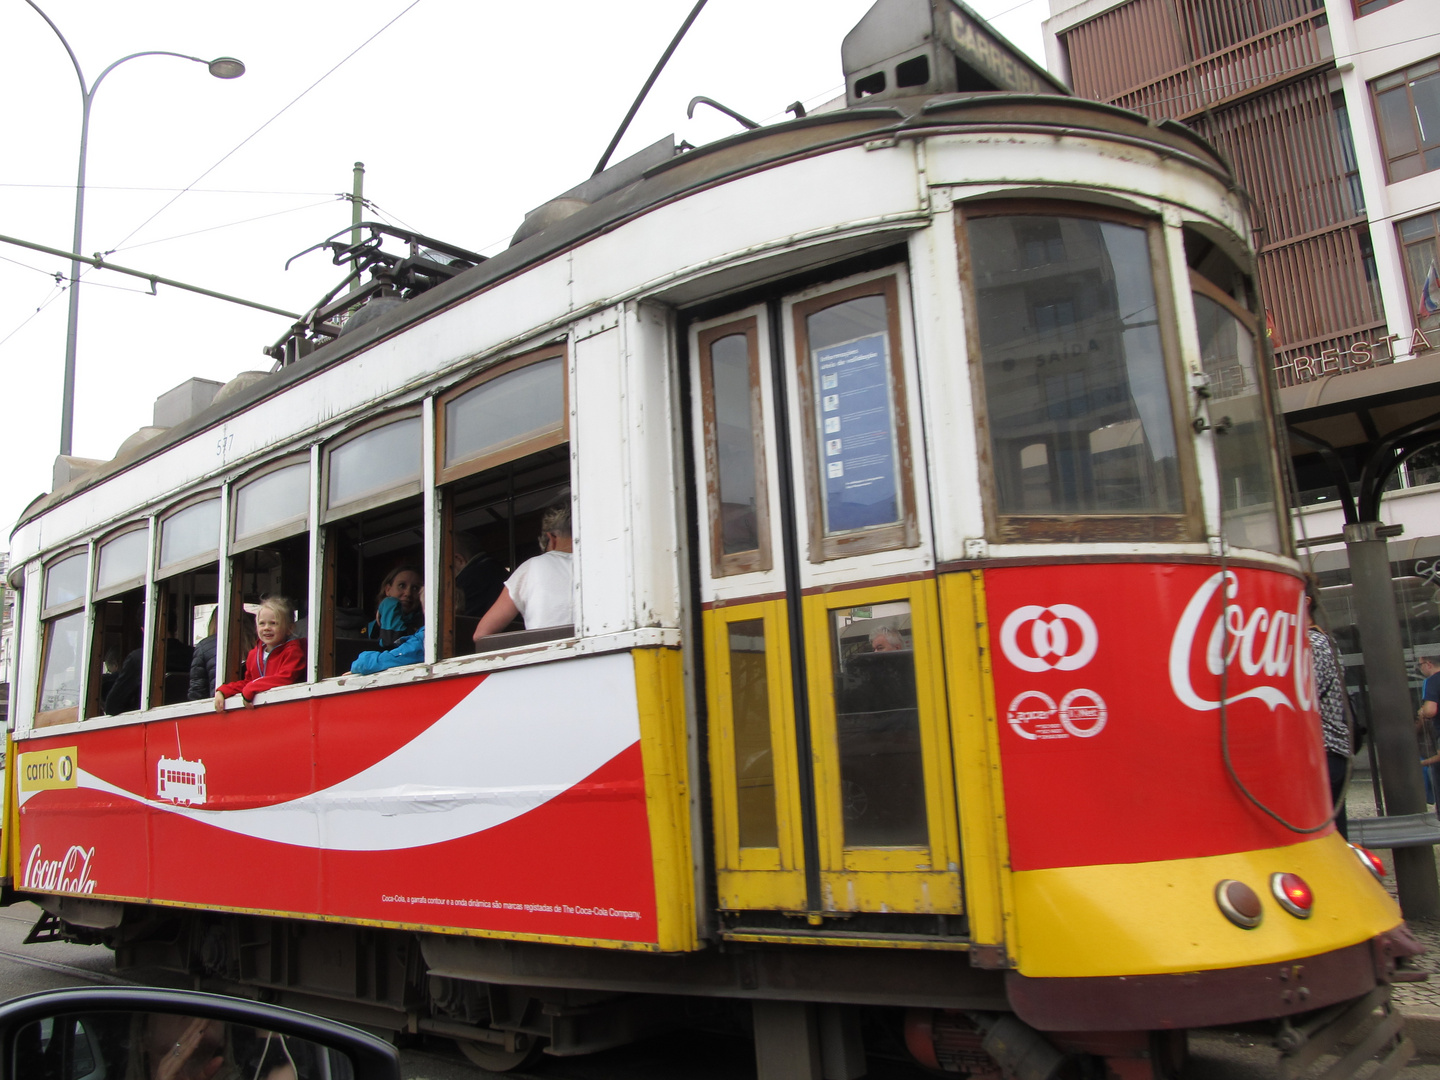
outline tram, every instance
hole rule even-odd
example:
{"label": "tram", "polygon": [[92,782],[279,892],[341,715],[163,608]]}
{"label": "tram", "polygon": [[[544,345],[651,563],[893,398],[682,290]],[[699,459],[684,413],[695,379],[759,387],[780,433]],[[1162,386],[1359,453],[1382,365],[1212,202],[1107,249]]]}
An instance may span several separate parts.
{"label": "tram", "polygon": [[[274,351],[279,363],[31,504],[13,532],[11,583],[21,596],[3,851],[7,899],[34,899],[47,913],[35,934],[109,943],[121,966],[167,967],[206,986],[312,1008],[371,1027],[449,1037],[490,1068],[611,1047],[698,1015],[753,1030],[760,1076],[856,1077],[886,1037],[940,1071],[1043,1079],[1080,1057],[1121,1078],[1174,1075],[1191,1028],[1266,1023],[1284,1050],[1311,1054],[1363,1021],[1392,1070],[1408,1053],[1387,996],[1418,950],[1381,883],[1330,825],[1299,568],[1291,545],[1245,199],[1221,157],[1188,129],[1073,97],[953,0],[880,0],[845,40],[843,103],[694,149],[659,143],[540,207],[492,259],[415,241],[368,284],[329,298]],[[480,637],[465,573],[480,558],[509,572],[532,555],[542,514],[561,506],[573,515],[571,622]],[[307,647],[306,678],[220,712],[186,695],[184,661],[211,629],[222,680],[236,677],[260,599],[289,596]],[[404,563],[425,579],[423,663],[350,675],[382,576]],[[138,700],[107,710],[108,673],[129,657],[142,667]],[[376,234],[336,259],[379,251]]]}

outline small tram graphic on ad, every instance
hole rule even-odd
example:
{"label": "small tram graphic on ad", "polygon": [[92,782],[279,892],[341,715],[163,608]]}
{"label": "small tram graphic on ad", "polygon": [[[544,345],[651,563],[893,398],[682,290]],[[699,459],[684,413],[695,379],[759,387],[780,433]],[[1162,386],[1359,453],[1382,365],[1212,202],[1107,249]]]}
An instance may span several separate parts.
{"label": "small tram graphic on ad", "polygon": [[[121,965],[163,965],[212,988],[273,995],[382,1028],[444,1036],[491,1069],[616,1046],[696,1014],[753,1033],[762,1076],[797,1061],[833,1076],[861,1076],[867,1052],[903,1052],[942,1071],[1049,1075],[1078,1059],[1125,1077],[1174,1074],[1192,1028],[1259,1024],[1298,1054],[1334,1044],[1328,1009],[1365,1023],[1387,1069],[1411,1051],[1387,1002],[1417,949],[1387,891],[1331,825],[1300,578],[1289,535],[1245,202],[1220,156],[1183,127],[1074,98],[952,0],[880,0],[845,40],[846,98],[833,107],[694,149],[660,142],[543,205],[492,259],[375,224],[362,245],[330,244],[356,276],[273,348],[275,371],[239,381],[202,410],[35,502],[12,533],[11,583],[21,595],[4,873],[61,933],[113,943]],[[195,650],[214,650],[220,693],[193,701],[182,673]],[[105,694],[117,657],[141,660],[138,702]]]}

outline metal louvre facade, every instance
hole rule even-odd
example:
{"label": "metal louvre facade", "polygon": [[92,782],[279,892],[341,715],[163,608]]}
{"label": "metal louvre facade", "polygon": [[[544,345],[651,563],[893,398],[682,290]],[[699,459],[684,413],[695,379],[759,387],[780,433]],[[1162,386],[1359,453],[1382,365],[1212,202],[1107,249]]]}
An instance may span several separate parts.
{"label": "metal louvre facade", "polygon": [[[1274,337],[1275,364],[1281,386],[1311,378],[1308,358],[1337,352],[1341,371],[1350,368],[1350,346],[1362,338],[1383,337],[1385,324],[1363,207],[1355,206],[1341,115],[1332,102],[1330,51],[1324,13],[1313,0],[1132,0],[1062,34],[1076,92],[1161,119],[1181,120],[1207,138],[1230,160],[1241,182],[1255,199],[1259,272]],[[1389,361],[1388,355],[1361,356],[1361,367]]]}

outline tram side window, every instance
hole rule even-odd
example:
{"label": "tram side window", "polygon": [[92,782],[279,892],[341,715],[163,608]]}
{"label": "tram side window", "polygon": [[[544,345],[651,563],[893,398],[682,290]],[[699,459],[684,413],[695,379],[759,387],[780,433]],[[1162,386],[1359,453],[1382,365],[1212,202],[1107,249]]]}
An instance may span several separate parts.
{"label": "tram side window", "polygon": [[[320,677],[343,675],[362,652],[388,649],[423,626],[423,592],[412,588],[423,580],[424,533],[421,497],[421,422],[418,414],[388,420],[348,437],[328,450],[325,496],[324,637],[320,654]],[[380,595],[387,581],[393,583],[388,597]],[[392,587],[398,580],[405,588]]]}
{"label": "tram side window", "polygon": [[1019,213],[967,218],[965,229],[977,317],[971,353],[978,351],[994,486],[994,506],[1000,540],[1174,539],[1184,530],[1179,446],[1162,327],[1149,225],[1065,214]]}
{"label": "tram side window", "polygon": [[[450,392],[441,401],[438,445],[443,519],[443,563],[450,571],[440,589],[440,657],[470,654],[474,630],[514,570],[528,558],[541,554],[536,542],[546,510],[569,502],[568,381],[564,349],[550,349],[509,360]],[[574,629],[525,627],[553,637],[569,636]],[[520,619],[507,629],[521,629]]]}
{"label": "tram side window", "polygon": [[811,421],[803,426],[809,469],[811,560],[817,561],[865,552],[913,545],[916,541],[906,416],[897,283],[895,277],[885,277],[832,292],[795,305],[794,312],[802,396],[810,402]]}
{"label": "tram side window", "polygon": [[308,459],[274,468],[238,487],[234,497],[231,567],[232,579],[227,654],[217,666],[217,682],[221,683],[242,677],[242,664],[256,640],[254,615],[261,600],[280,595],[291,601],[296,619],[294,634],[306,637],[310,566],[308,522],[310,472]]}
{"label": "tram side window", "polygon": [[169,705],[191,700],[209,699],[214,693],[215,651],[219,594],[220,501],[214,496],[177,511],[161,520],[156,592],[158,607],[157,634],[152,661],[151,706]]}
{"label": "tram side window", "polygon": [[711,564],[716,577],[771,568],[757,319],[752,317],[701,331],[698,340],[710,528]]}
{"label": "tram side window", "polygon": [[1208,409],[1215,427],[1214,444],[1220,481],[1223,529],[1226,541],[1233,546],[1280,552],[1284,550],[1278,482],[1269,415],[1258,358],[1256,322],[1249,313],[1199,275],[1193,275],[1193,299],[1201,347],[1202,364],[1209,381]]}
{"label": "tram side window", "polygon": [[36,728],[72,722],[78,719],[81,688],[81,656],[85,622],[84,602],[88,557],[84,551],[60,558],[45,569],[43,586],[41,674],[35,721]]}
{"label": "tram side window", "polygon": [[145,617],[145,578],[149,538],[148,530],[142,528],[123,533],[98,545],[93,618],[91,673],[86,715],[117,714],[138,709],[141,703]]}

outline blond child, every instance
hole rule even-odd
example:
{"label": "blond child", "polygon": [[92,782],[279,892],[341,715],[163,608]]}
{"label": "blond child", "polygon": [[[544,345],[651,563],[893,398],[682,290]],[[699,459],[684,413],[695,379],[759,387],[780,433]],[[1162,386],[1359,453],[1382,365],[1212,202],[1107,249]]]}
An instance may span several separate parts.
{"label": "blond child", "polygon": [[293,605],[284,597],[273,596],[263,599],[255,616],[257,640],[246,661],[246,677],[218,686],[214,699],[215,711],[225,711],[225,698],[239,693],[244,707],[251,708],[256,694],[275,687],[303,681],[306,674],[306,656],[304,639],[293,636]]}

